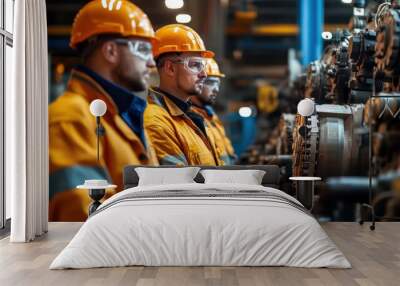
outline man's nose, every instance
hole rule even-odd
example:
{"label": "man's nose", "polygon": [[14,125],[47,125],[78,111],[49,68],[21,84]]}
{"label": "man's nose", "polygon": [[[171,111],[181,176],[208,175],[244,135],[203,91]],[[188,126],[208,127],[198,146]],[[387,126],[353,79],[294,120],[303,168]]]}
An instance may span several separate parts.
{"label": "man's nose", "polygon": [[199,78],[206,78],[207,76],[207,74],[205,70],[202,70],[198,75]]}
{"label": "man's nose", "polygon": [[155,61],[153,57],[151,57],[147,62],[147,67],[152,68],[156,66],[156,65]]}

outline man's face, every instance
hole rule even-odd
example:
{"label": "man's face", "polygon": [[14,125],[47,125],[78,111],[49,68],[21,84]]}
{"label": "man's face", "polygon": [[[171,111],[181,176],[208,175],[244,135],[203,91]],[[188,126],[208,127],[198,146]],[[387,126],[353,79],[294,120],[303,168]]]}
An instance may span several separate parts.
{"label": "man's face", "polygon": [[152,54],[152,47],[150,41],[139,39],[117,39],[116,41],[119,45],[120,54],[119,63],[116,65],[115,72],[119,82],[125,87],[132,91],[144,91],[149,87],[150,73],[150,68],[155,67],[155,63]]}
{"label": "man's face", "polygon": [[204,82],[207,77],[205,70],[206,63],[205,59],[197,55],[185,53],[177,57],[173,60],[175,67],[176,65],[175,73],[175,77],[176,85],[178,88],[189,96],[199,96],[202,92]]}
{"label": "man's face", "polygon": [[220,79],[217,77],[208,77],[205,81],[204,86],[202,92],[199,96],[200,101],[204,104],[210,104],[210,105],[214,104],[218,95],[220,88]]}

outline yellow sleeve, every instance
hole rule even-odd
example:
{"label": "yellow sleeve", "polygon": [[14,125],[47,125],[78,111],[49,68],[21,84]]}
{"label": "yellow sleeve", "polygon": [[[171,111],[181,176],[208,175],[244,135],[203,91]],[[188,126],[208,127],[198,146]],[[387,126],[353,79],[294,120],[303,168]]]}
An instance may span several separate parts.
{"label": "yellow sleeve", "polygon": [[165,119],[160,115],[150,116],[152,115],[145,112],[145,118],[144,122],[145,128],[160,164],[161,165],[188,165],[188,161],[185,156],[184,151],[180,143],[177,138],[175,130],[170,122],[166,119]]}
{"label": "yellow sleeve", "polygon": [[226,134],[224,126],[222,122],[219,118],[219,117],[215,115],[215,119],[216,127],[219,129],[222,134],[224,138],[224,142],[229,155],[233,160],[237,159],[237,157],[236,155],[233,147],[231,141]]}
{"label": "yellow sleeve", "polygon": [[[87,215],[87,211],[90,201],[87,190],[80,190],[74,188],[83,182],[88,179],[104,179],[111,180],[103,159],[97,162],[97,144],[95,132],[95,127],[89,123],[84,124],[78,121],[58,121],[50,124],[49,133],[50,185],[50,197],[49,220],[78,221],[86,220]],[[103,149],[101,145],[100,150]]]}

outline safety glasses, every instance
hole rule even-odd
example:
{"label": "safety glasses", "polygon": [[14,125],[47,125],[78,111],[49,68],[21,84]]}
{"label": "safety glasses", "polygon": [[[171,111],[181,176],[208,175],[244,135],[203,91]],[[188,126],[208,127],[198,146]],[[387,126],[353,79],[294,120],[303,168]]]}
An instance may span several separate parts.
{"label": "safety glasses", "polygon": [[152,46],[151,42],[134,39],[115,39],[114,42],[121,45],[127,45],[130,52],[135,56],[136,56],[146,62],[153,59]]}
{"label": "safety glasses", "polygon": [[220,80],[217,78],[207,78],[204,83],[204,85],[213,90],[214,89],[219,90],[220,86]]}
{"label": "safety glasses", "polygon": [[171,60],[175,63],[178,63],[183,64],[185,69],[194,74],[198,74],[205,70],[207,62],[206,63],[206,59],[199,57],[187,57],[185,58],[176,58],[175,60]]}

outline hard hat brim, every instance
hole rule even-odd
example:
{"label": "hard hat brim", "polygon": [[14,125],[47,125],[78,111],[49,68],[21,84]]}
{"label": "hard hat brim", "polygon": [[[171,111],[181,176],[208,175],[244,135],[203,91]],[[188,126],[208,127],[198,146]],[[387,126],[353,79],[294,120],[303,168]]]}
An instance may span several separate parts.
{"label": "hard hat brim", "polygon": [[[155,37],[151,37],[136,35],[127,35],[127,36],[115,33],[116,37],[126,38],[130,37],[145,40],[150,41],[153,46],[153,47],[159,43],[159,39]],[[85,41],[76,43],[76,41],[72,41],[72,39],[69,44],[70,48],[75,49],[77,49],[78,45],[84,42]],[[91,36],[93,37],[98,35],[102,35],[100,34],[95,34]]]}
{"label": "hard hat brim", "polygon": [[201,52],[202,56],[202,57],[207,58],[213,58],[215,55],[215,53],[211,51],[208,50],[204,51],[198,51]]}

